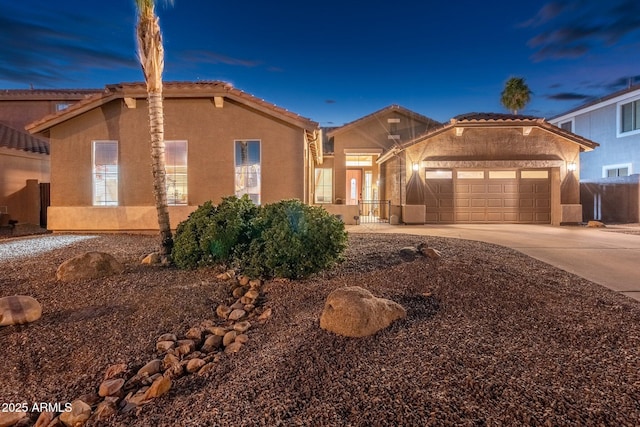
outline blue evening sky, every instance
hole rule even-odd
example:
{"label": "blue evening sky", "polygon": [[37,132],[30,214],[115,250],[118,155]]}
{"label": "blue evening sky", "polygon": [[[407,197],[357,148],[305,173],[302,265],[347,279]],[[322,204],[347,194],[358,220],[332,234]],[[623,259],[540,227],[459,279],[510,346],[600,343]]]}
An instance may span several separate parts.
{"label": "blue evening sky", "polygon": [[[522,113],[548,118],[587,101],[626,87],[631,77],[640,84],[640,0],[539,0],[431,1],[331,0],[279,1],[257,0],[177,0],[171,5],[159,0],[158,11],[166,49],[165,81],[225,80],[242,90],[328,126],[340,125],[394,103],[441,121],[466,112],[506,112],[498,100],[505,81],[512,76],[524,77],[534,93],[532,101]],[[0,89],[25,88],[101,88],[107,84],[142,81],[135,48],[135,10],[133,0],[86,1],[0,0]]]}

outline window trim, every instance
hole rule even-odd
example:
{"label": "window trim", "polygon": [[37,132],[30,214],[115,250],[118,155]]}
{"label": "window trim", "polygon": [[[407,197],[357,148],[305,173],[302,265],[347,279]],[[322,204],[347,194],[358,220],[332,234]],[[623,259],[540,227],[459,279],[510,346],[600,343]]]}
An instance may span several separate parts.
{"label": "window trim", "polygon": [[626,168],[628,169],[628,175],[625,176],[629,176],[633,174],[632,163],[622,163],[620,164],[614,164],[606,165],[602,166],[602,178],[608,178],[608,171],[617,169]]}
{"label": "window trim", "polygon": [[[120,181],[120,164],[119,159],[120,149],[118,140],[92,140],[91,147],[91,180],[92,184],[91,197],[91,206],[96,207],[103,208],[116,207],[120,205],[120,191],[119,187]],[[96,145],[99,143],[110,143],[115,144],[116,148],[116,197],[115,203],[106,201],[102,203],[97,203],[96,184]]]}
{"label": "window trim", "polygon": [[[333,168],[324,168],[314,168],[314,204],[329,204],[333,203],[333,182],[334,178],[333,173]],[[329,185],[322,185],[319,187],[325,189],[328,188],[330,193],[328,194],[329,200],[318,201],[318,187],[315,182],[316,178],[316,171],[324,171],[320,174],[324,175],[328,170],[328,175],[330,179]],[[323,196],[327,196],[324,193]]]}
{"label": "window trim", "polygon": [[[575,117],[574,117],[569,118],[569,119],[558,122],[557,127],[561,129],[563,124],[570,123],[571,123],[571,130],[569,130],[569,132],[575,133]],[[567,129],[562,129],[564,130],[566,130]]]}
{"label": "window trim", "polygon": [[622,106],[636,102],[640,103],[640,96],[635,96],[623,100],[616,103],[616,134],[617,138],[640,134],[640,128],[625,132],[622,131]]}

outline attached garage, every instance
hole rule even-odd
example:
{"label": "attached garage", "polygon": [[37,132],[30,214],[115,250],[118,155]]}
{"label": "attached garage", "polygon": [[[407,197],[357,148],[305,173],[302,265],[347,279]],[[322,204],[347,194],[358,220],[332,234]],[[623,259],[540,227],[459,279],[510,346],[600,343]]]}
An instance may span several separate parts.
{"label": "attached garage", "polygon": [[[528,116],[517,116],[506,114],[474,114],[455,117],[449,124],[428,132],[383,154],[379,159],[386,197],[405,212],[404,223],[510,223],[549,224],[576,223],[582,221],[579,188],[579,153],[597,148],[596,143],[547,123],[544,119]],[[408,218],[406,212],[411,212],[414,217]]]}
{"label": "attached garage", "polygon": [[551,223],[551,191],[549,170],[544,169],[522,170],[488,169],[461,169],[453,170],[427,169],[425,173],[425,189],[426,223],[532,223],[547,224]]}

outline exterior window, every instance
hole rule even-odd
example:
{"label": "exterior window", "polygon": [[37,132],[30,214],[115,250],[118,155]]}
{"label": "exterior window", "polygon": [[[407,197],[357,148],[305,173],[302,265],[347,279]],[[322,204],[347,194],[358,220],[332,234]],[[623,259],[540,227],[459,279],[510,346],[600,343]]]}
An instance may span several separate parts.
{"label": "exterior window", "polygon": [[369,155],[347,155],[346,158],[346,167],[361,166],[372,166],[372,157]]}
{"label": "exterior window", "polygon": [[618,165],[611,165],[603,167],[603,177],[620,177],[629,176],[631,171],[631,164],[622,164]]}
{"label": "exterior window", "polygon": [[167,201],[168,205],[185,205],[188,203],[187,170],[187,141],[165,141],[165,165],[167,193]]}
{"label": "exterior window", "polygon": [[450,170],[427,169],[425,172],[425,178],[428,179],[452,179],[452,171]]}
{"label": "exterior window", "polygon": [[261,198],[261,150],[260,141],[256,140],[244,140],[242,141],[235,141],[235,196],[240,197],[247,194],[255,204],[260,204]]}
{"label": "exterior window", "polygon": [[549,175],[548,171],[546,170],[522,170],[521,173],[521,178],[524,179],[548,179]]}
{"label": "exterior window", "polygon": [[632,102],[620,105],[620,125],[621,133],[629,132],[637,130],[640,130],[640,99]]}
{"label": "exterior window", "polygon": [[568,121],[564,122],[563,122],[559,124],[559,127],[564,130],[571,132],[573,132],[573,124],[571,120]]}
{"label": "exterior window", "polygon": [[460,179],[484,179],[484,171],[474,171],[472,170],[468,171],[462,170],[464,171],[458,171],[457,174],[457,178]]}
{"label": "exterior window", "polygon": [[332,169],[328,168],[315,169],[315,203],[332,203]]}
{"label": "exterior window", "polygon": [[68,108],[71,104],[72,103],[66,102],[59,102],[55,104],[56,113],[64,110]]}
{"label": "exterior window", "polygon": [[93,147],[92,171],[93,179],[93,206],[118,206],[118,141],[93,141]]}
{"label": "exterior window", "polygon": [[493,171],[489,171],[489,179],[515,179],[516,177],[516,172],[515,170],[499,171],[495,171],[491,170]]}

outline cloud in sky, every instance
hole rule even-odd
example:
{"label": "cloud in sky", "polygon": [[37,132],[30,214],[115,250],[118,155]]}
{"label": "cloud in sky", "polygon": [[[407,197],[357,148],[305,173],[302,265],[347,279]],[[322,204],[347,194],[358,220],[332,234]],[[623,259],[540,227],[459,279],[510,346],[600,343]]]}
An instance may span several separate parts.
{"label": "cloud in sky", "polygon": [[180,53],[180,59],[184,61],[193,62],[203,64],[220,64],[252,68],[261,65],[260,61],[235,58],[214,52],[202,50],[190,50]]}
{"label": "cloud in sky", "polygon": [[135,69],[139,67],[135,53],[132,25],[129,32],[130,40],[125,38],[119,40],[121,29],[114,29],[114,23],[95,21],[84,16],[67,15],[62,18],[58,15],[52,18],[54,11],[35,10],[28,17],[22,16],[11,9],[11,5],[4,5],[0,21],[0,81],[24,84],[34,84],[46,86],[55,85],[56,81],[73,79],[70,75],[77,73],[80,81],[83,70],[94,69]]}
{"label": "cloud in sky", "polygon": [[534,61],[540,61],[550,59],[568,59],[580,57],[598,48],[609,48],[616,44],[640,40],[640,2],[636,0],[569,0],[564,2],[555,1],[545,4],[535,16],[519,25],[519,27],[534,29],[539,33],[529,40],[529,46],[536,51],[533,56]]}
{"label": "cloud in sky", "polygon": [[585,94],[570,92],[564,92],[560,93],[554,94],[544,96],[548,99],[559,101],[585,101],[593,98],[593,96]]}

